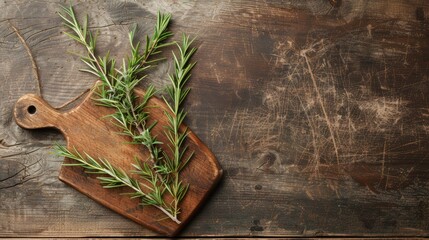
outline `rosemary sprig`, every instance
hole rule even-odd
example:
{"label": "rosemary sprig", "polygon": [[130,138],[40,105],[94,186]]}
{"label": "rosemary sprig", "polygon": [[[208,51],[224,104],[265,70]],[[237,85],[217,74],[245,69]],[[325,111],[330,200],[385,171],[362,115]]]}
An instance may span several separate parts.
{"label": "rosemary sprig", "polygon": [[103,58],[99,57],[97,58],[95,53],[96,43],[96,37],[88,29],[88,18],[86,15],[82,26],[77,19],[72,6],[68,7],[61,6],[64,13],[58,12],[59,16],[63,19],[65,26],[72,30],[72,32],[63,32],[68,36],[84,46],[88,52],[87,56],[80,56],[82,61],[90,68],[88,69],[81,69],[81,70],[95,75],[100,78],[104,85],[108,87],[110,93],[114,93],[114,88],[112,80],[109,76],[115,76],[114,71],[115,61],[109,58],[109,53]]}
{"label": "rosemary sprig", "polygon": [[165,96],[163,98],[170,111],[165,111],[165,114],[168,119],[169,124],[166,128],[165,133],[170,143],[169,148],[171,152],[171,156],[164,152],[165,164],[165,169],[172,177],[172,183],[167,187],[167,191],[173,196],[173,201],[172,205],[173,209],[173,216],[177,216],[180,212],[179,203],[185,195],[189,186],[182,183],[179,179],[179,173],[186,165],[193,155],[191,152],[185,160],[185,153],[187,152],[188,146],[183,146],[188,134],[187,129],[180,131],[180,127],[187,114],[181,107],[181,105],[191,89],[186,87],[185,86],[191,75],[191,71],[196,63],[189,60],[196,51],[196,48],[190,48],[193,40],[189,40],[189,36],[182,34],[182,43],[177,45],[179,52],[179,59],[173,52],[175,72],[171,75],[169,77],[171,84],[167,89],[167,94],[169,98],[169,102]]}
{"label": "rosemary sprig", "polygon": [[[96,39],[88,29],[86,16],[83,25],[79,24],[72,7],[63,8],[64,13],[60,15],[64,20],[67,27],[73,31],[66,34],[86,47],[88,56],[81,56],[82,61],[90,68],[81,70],[95,75],[102,80],[97,93],[99,98],[95,99],[102,106],[114,108],[115,112],[109,116],[114,120],[116,125],[122,130],[121,134],[129,136],[134,144],[143,144],[150,153],[151,164],[136,159],[135,169],[135,173],[145,180],[143,184],[128,176],[124,171],[114,168],[106,159],[97,161],[85,153],[86,159],[75,150],[75,155],[63,147],[56,146],[57,154],[76,160],[78,164],[70,164],[66,166],[81,166],[93,173],[104,174],[109,176],[99,178],[104,187],[129,187],[134,190],[132,197],[140,197],[143,205],[149,205],[158,208],[179,225],[178,215],[180,211],[179,204],[186,194],[189,186],[182,183],[179,178],[180,172],[192,157],[193,153],[187,155],[187,159],[183,160],[188,147],[183,145],[188,134],[187,130],[180,132],[180,126],[187,114],[180,107],[190,90],[185,85],[195,64],[189,61],[196,49],[190,47],[193,41],[189,41],[189,37],[183,34],[182,45],[177,44],[179,51],[179,58],[173,53],[175,69],[175,73],[169,76],[172,84],[167,90],[171,105],[164,96],[164,99],[170,111],[165,112],[169,122],[165,132],[170,143],[169,148],[172,152],[168,155],[161,147],[162,143],[151,132],[157,122],[147,126],[147,120],[149,116],[145,109],[149,100],[156,92],[153,86],[148,87],[144,96],[138,101],[133,89],[146,77],[145,71],[163,58],[151,58],[160,53],[162,48],[172,44],[164,41],[173,34],[167,29],[172,15],[158,13],[156,25],[152,37],[146,36],[146,42],[144,50],[140,53],[141,42],[134,44],[135,28],[128,34],[131,47],[131,56],[123,61],[120,70],[115,67],[116,61],[110,58],[108,53],[102,58],[96,56],[95,51]],[[173,199],[167,203],[164,197],[165,193],[171,196],[166,199]],[[140,189],[140,184],[146,188],[145,193]]]}
{"label": "rosemary sprig", "polygon": [[[157,188],[154,189],[146,184],[143,184],[131,177],[124,171],[111,165],[108,160],[98,159],[98,162],[92,157],[85,153],[85,157],[74,148],[74,153],[70,151],[65,147],[58,144],[54,146],[54,150],[56,151],[57,155],[75,160],[77,163],[64,164],[64,166],[78,166],[84,168],[86,173],[102,175],[97,177],[101,184],[105,188],[112,188],[127,187],[131,188],[134,192],[129,194],[132,198],[141,198],[142,203],[145,205],[151,205],[156,207],[178,224],[182,223],[175,218],[170,212],[171,211],[166,210],[162,196],[164,190]],[[141,185],[152,191],[146,193],[142,190]],[[157,182],[157,178],[152,176],[153,181]],[[149,168],[146,164],[145,168]],[[152,185],[156,187],[156,184]]]}

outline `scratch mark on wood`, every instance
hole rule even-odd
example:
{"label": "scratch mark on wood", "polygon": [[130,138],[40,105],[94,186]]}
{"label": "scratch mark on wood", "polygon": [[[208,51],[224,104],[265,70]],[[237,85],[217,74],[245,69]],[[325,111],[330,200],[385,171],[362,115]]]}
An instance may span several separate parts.
{"label": "scratch mark on wood", "polygon": [[42,93],[41,87],[41,84],[39,76],[38,68],[34,58],[30,49],[28,45],[23,37],[15,26],[9,21],[8,22],[10,26],[13,30],[26,50],[27,53],[30,59],[32,65],[32,69],[34,77],[37,83],[37,89],[38,91],[37,93],[40,97]]}
{"label": "scratch mark on wood", "polygon": [[[313,151],[314,152],[313,156],[314,156],[313,161],[315,162],[314,169],[312,172],[316,175],[317,175],[319,167],[320,161],[320,156],[319,152],[316,138],[315,127],[313,122],[310,118],[306,108],[305,107],[300,97],[298,95],[298,99],[300,103],[306,117],[311,130],[312,137]],[[309,162],[309,166],[310,164],[312,162]]]}
{"label": "scratch mark on wood", "polygon": [[383,154],[382,160],[381,173],[381,178],[380,176],[381,180],[384,176],[385,163],[386,155],[386,140],[384,141]]}
{"label": "scratch mark on wood", "polygon": [[222,80],[218,73],[216,66],[216,63],[212,63],[214,64],[210,64],[210,68],[212,69],[214,74],[216,78],[217,83],[220,84],[222,83]]}
{"label": "scratch mark on wood", "polygon": [[337,162],[338,165],[339,163],[339,154],[337,145],[336,140],[332,126],[332,123],[331,123],[328,115],[324,105],[323,100],[319,91],[319,89],[309,61],[306,52],[314,50],[311,48],[307,49],[305,49],[301,51],[301,56],[304,57],[310,76],[312,80],[313,86],[315,90],[317,99],[318,99],[320,105],[326,122],[330,133],[334,149]]}

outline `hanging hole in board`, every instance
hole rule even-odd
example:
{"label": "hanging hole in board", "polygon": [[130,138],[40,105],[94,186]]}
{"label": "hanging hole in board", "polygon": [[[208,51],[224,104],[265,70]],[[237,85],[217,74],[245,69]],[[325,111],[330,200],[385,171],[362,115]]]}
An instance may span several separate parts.
{"label": "hanging hole in board", "polygon": [[31,105],[27,108],[28,113],[31,114],[35,114],[37,110],[35,106]]}

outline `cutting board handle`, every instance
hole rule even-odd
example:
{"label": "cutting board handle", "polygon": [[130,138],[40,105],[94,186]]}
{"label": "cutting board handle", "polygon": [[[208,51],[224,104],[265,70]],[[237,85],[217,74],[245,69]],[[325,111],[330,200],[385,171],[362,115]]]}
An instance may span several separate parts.
{"label": "cutting board handle", "polygon": [[20,98],[15,105],[14,112],[14,116],[18,125],[24,128],[29,129],[45,128],[50,127],[54,127],[58,128],[58,124],[60,123],[63,118],[63,114],[52,107],[45,101],[39,96],[34,94],[27,94]]}

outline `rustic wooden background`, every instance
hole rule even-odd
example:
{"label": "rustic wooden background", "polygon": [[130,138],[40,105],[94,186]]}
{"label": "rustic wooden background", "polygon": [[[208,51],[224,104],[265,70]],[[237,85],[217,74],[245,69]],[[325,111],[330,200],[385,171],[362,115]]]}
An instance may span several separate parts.
{"label": "rustic wooden background", "polygon": [[[186,104],[190,113],[186,123],[212,149],[225,171],[223,180],[200,212],[183,232],[181,236],[387,236],[429,235],[429,0],[390,0],[378,1],[350,0],[206,1],[153,0],[149,1],[77,1],[73,4],[80,16],[88,12],[91,29],[99,31],[99,52],[109,50],[120,60],[129,49],[127,35],[132,23],[139,23],[140,35],[151,32],[157,9],[173,13],[172,30],[177,33],[184,31],[198,37],[199,51],[195,58],[198,64],[190,84],[193,90]],[[60,19],[56,13],[65,1],[22,1],[0,1],[0,236],[40,237],[59,236],[153,236],[157,235],[99,205],[58,180],[58,172],[62,159],[51,154],[51,147],[54,142],[64,142],[62,136],[55,130],[24,130],[17,126],[12,117],[13,105],[20,96],[37,91],[36,77],[26,48],[13,28],[19,32],[37,64],[43,97],[55,107],[63,104],[91,86],[97,79],[77,70],[83,66],[78,58],[66,52],[78,52],[83,50],[64,35]],[[164,86],[171,62],[164,62],[151,74],[150,81],[159,87]]]}

